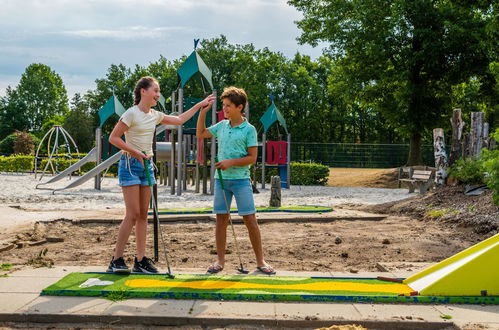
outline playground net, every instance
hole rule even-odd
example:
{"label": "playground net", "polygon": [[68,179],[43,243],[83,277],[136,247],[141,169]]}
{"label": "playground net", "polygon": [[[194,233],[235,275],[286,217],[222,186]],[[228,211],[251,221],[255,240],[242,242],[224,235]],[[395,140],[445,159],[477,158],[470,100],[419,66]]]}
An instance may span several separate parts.
{"label": "playground net", "polygon": [[[402,166],[406,164],[409,152],[409,144],[365,144],[343,143],[320,143],[298,142],[291,142],[291,161],[296,162],[311,162],[320,163],[332,167],[357,168],[392,168]],[[434,166],[433,149],[433,145],[422,145],[423,161],[425,165]]]}

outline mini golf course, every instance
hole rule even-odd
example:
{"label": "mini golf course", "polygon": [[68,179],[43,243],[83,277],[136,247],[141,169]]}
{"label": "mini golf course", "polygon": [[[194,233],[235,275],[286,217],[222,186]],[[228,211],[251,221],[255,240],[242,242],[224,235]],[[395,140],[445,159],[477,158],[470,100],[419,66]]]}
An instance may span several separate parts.
{"label": "mini golf course", "polygon": [[[287,301],[355,302],[392,303],[499,304],[499,296],[475,296],[471,297],[457,296],[418,296],[407,284],[370,278],[312,277],[297,277],[245,275],[176,275],[173,280],[164,275],[151,275],[141,274],[119,275],[108,273],[71,273],[52,285],[42,290],[41,295],[107,297],[113,295],[120,295],[122,299],[133,298],[194,299],[220,300]],[[86,287],[90,282],[98,284]]]}

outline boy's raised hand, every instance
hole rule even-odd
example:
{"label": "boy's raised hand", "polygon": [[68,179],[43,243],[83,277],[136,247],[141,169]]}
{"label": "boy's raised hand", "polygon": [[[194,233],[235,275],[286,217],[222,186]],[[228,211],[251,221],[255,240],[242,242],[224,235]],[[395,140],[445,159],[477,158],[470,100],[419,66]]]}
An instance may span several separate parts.
{"label": "boy's raised hand", "polygon": [[215,100],[215,96],[213,94],[209,94],[204,100],[200,102],[201,106],[203,109],[207,107],[211,107],[211,106]]}

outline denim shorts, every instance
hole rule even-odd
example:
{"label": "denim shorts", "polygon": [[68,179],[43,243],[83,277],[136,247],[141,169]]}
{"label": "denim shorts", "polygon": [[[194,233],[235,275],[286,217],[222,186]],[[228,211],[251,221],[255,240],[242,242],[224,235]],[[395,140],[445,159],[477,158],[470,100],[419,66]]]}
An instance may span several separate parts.
{"label": "denim shorts", "polygon": [[[125,154],[123,154],[120,159],[119,163],[118,172],[119,184],[121,187],[134,185],[149,186],[146,174],[145,169],[138,159],[129,156]],[[149,163],[149,172],[150,170],[152,184],[156,183],[153,172],[152,159]]]}
{"label": "denim shorts", "polygon": [[224,179],[224,185],[225,191],[222,190],[220,180],[216,179],[215,182],[215,192],[213,212],[215,214],[226,214],[230,211],[227,210],[224,198],[222,194],[225,192],[226,198],[230,208],[233,194],[235,196],[238,214],[242,216],[256,213],[253,196],[253,192],[250,181],[249,179]]}

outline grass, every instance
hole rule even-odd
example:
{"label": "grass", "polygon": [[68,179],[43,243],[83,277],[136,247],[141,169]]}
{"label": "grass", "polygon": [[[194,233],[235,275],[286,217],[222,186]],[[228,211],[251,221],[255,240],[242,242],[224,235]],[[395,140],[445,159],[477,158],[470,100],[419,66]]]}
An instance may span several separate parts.
{"label": "grass", "polygon": [[115,291],[113,291],[103,296],[106,299],[114,302],[126,300],[129,298],[128,295],[128,290],[120,288]]}
{"label": "grass", "polygon": [[1,270],[3,271],[7,271],[11,270],[11,269],[13,266],[13,264],[8,263],[4,263],[0,265]]}
{"label": "grass", "polygon": [[[279,207],[256,207],[257,212],[285,212],[308,213],[319,213],[330,212],[334,210],[329,207],[317,206],[283,206]],[[182,208],[160,209],[158,210],[160,214],[208,214],[212,213],[212,207],[206,208]],[[237,212],[237,208],[231,208],[231,213]]]}
{"label": "grass", "polygon": [[450,315],[446,314],[443,314],[439,316],[443,319],[450,319],[454,318]]}
{"label": "grass", "polygon": [[445,209],[436,209],[430,210],[426,212],[425,216],[433,218],[437,218],[449,215],[456,215],[460,212],[451,208],[447,208]]}

